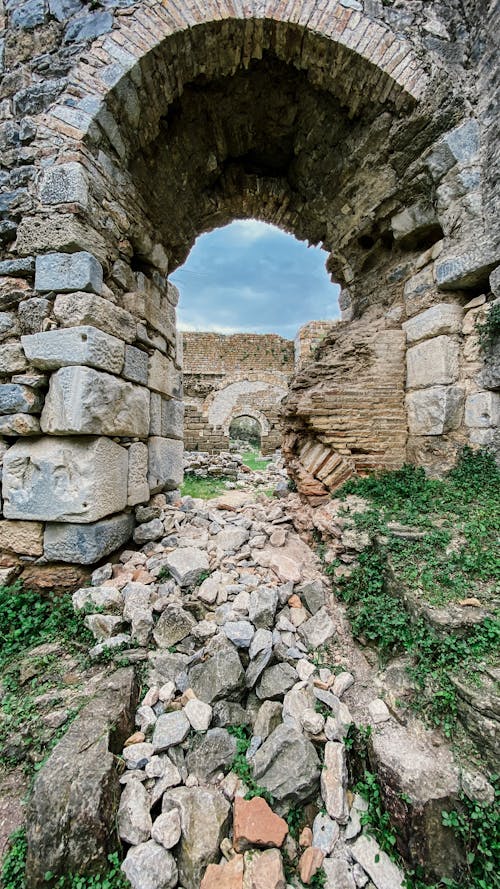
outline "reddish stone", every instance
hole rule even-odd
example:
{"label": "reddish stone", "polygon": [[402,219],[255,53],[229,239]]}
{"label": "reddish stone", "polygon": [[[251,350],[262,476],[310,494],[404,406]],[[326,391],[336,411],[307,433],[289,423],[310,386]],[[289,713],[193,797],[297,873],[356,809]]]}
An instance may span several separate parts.
{"label": "reddish stone", "polygon": [[305,850],[300,859],[299,864],[299,874],[302,881],[305,885],[308,885],[323,863],[324,857],[324,853],[317,847],[310,846]]}
{"label": "reddish stone", "polygon": [[126,739],[124,743],[124,748],[135,744],[145,742],[145,735],[143,732],[137,731]]}
{"label": "reddish stone", "polygon": [[259,796],[247,801],[237,796],[234,803],[233,844],[236,851],[240,852],[254,846],[267,848],[272,847],[281,847],[288,832],[288,825],[282,818],[275,814],[264,799]]}
{"label": "reddish stone", "polygon": [[133,572],[132,577],[133,581],[145,584],[145,585],[153,583],[154,579],[144,568],[138,568]]}
{"label": "reddish stone", "polygon": [[243,871],[244,867],[242,855],[235,855],[229,862],[219,865],[209,864],[200,885],[200,889],[242,889],[243,885]]}
{"label": "reddish stone", "polygon": [[65,565],[34,565],[28,566],[23,570],[21,578],[25,588],[42,594],[47,592],[56,593],[71,592],[85,584],[90,576],[90,570],[81,566]]}
{"label": "reddish stone", "polygon": [[313,836],[312,831],[310,827],[306,826],[301,832],[299,838],[299,845],[304,848],[312,846],[312,842]]}
{"label": "reddish stone", "polygon": [[287,604],[292,608],[298,608],[302,607],[302,603],[300,597],[296,594],[292,594],[288,600]]}

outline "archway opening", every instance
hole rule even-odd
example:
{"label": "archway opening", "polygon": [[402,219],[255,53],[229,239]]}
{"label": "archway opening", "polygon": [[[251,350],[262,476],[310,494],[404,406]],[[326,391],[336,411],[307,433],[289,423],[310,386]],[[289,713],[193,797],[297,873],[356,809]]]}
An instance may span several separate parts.
{"label": "archway opening", "polygon": [[261,448],[262,430],[260,422],[255,418],[250,416],[240,415],[232,419],[230,425],[229,429],[230,449],[236,451],[240,450],[245,451],[252,450],[260,452]]}

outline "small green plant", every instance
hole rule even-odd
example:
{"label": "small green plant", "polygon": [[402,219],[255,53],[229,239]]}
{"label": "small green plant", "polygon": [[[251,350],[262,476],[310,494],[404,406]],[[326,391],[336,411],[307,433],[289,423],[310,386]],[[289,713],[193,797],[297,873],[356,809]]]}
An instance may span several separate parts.
{"label": "small green plant", "polygon": [[489,308],[487,316],[483,322],[477,322],[476,326],[479,336],[480,343],[484,351],[488,351],[493,345],[495,341],[500,335],[500,302],[495,302]]}
{"label": "small green plant", "polygon": [[325,887],[327,884],[327,877],[326,873],[323,868],[319,868],[309,881],[308,886],[312,887],[316,887],[316,889],[321,889],[321,887]]}
{"label": "small green plant", "polygon": [[211,570],[205,570],[200,573],[196,582],[196,587],[200,586],[211,574]]}
{"label": "small green plant", "polygon": [[171,577],[169,569],[165,566],[162,566],[159,571],[156,580],[161,583]]}
{"label": "small green plant", "polygon": [[78,875],[72,874],[64,875],[55,880],[52,874],[48,873],[45,875],[47,882],[50,882],[55,889],[130,889],[130,884],[121,870],[119,854],[115,852],[108,855],[108,868],[104,873],[88,875]]}
{"label": "small green plant", "polygon": [[274,802],[272,795],[264,788],[256,783],[253,776],[251,767],[246,757],[246,754],[250,745],[252,734],[251,728],[247,725],[235,725],[226,727],[228,732],[235,737],[237,746],[236,754],[231,765],[231,770],[236,773],[248,788],[245,799],[251,799],[255,797],[263,797],[271,807]]}
{"label": "small green plant", "polygon": [[305,823],[305,815],[302,807],[292,804],[286,817],[290,835],[295,839],[298,839],[301,830]]}
{"label": "small green plant", "polygon": [[25,874],[27,847],[26,833],[24,828],[19,828],[9,839],[9,848],[4,857],[1,874],[3,889],[24,889],[25,885]]}

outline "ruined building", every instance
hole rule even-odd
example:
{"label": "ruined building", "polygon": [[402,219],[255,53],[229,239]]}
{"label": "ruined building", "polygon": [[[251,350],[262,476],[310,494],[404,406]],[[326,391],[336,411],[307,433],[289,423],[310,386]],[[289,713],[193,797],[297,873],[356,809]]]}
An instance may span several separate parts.
{"label": "ruined building", "polygon": [[500,399],[498,359],[480,346],[475,325],[488,315],[483,296],[498,295],[499,219],[495,209],[497,169],[494,65],[499,5],[485,0],[422,2],[418,0],[248,0],[107,0],[90,4],[77,0],[4,0],[0,6],[2,89],[0,124],[0,240],[0,428],[3,469],[0,547],[12,554],[58,561],[92,563],[124,542],[132,531],[134,506],[179,483],[182,471],[182,367],[175,315],[177,293],[165,277],[184,261],[197,235],[235,218],[258,217],[330,250],[330,275],[342,285],[342,318],[294,378],[286,400],[285,453],[300,490],[319,497],[354,472],[413,461],[438,471],[452,462],[462,443],[495,445]]}

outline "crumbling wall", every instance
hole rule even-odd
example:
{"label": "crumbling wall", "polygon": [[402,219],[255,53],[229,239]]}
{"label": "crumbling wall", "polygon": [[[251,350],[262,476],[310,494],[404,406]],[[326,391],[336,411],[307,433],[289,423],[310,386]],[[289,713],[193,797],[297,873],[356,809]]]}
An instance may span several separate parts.
{"label": "crumbling wall", "polygon": [[[41,0],[8,0],[0,9],[2,84],[0,127],[0,379],[3,497],[0,539],[10,557],[83,562],[97,560],[129,537],[135,504],[179,483],[182,471],[180,346],[175,328],[175,295],[165,277],[184,260],[198,234],[236,218],[258,217],[330,250],[328,269],[341,287],[343,321],[379,325],[380,335],[402,336],[403,325],[443,302],[464,308],[475,296],[491,294],[500,257],[494,174],[498,160],[493,109],[498,4],[483,3],[340,0],[282,4],[279,0],[166,4],[152,0],[61,3]],[[408,345],[408,455],[427,465],[449,461],[461,441],[493,440],[500,395],[469,335],[449,327]],[[289,458],[299,460],[302,434],[336,453],[339,417],[351,403],[333,395],[321,429],[310,418],[317,378],[306,364],[292,389],[287,424],[296,437]],[[394,398],[397,433],[393,451],[379,457],[391,466],[403,449],[399,412],[406,396],[402,374]],[[376,465],[372,445],[361,430],[344,457]],[[420,343],[447,368],[433,376],[418,377]],[[337,389],[358,387],[348,364],[331,372]],[[431,432],[425,426],[421,398],[434,403]],[[380,391],[389,397],[384,364],[378,361]],[[342,350],[350,335],[343,326],[333,348]],[[465,394],[463,420],[457,387]],[[327,342],[317,350],[327,363]],[[368,459],[355,455],[369,445]]]}
{"label": "crumbling wall", "polygon": [[184,439],[186,449],[214,452],[228,451],[231,420],[240,416],[250,416],[259,422],[261,429],[261,449],[263,454],[272,454],[281,444],[280,410],[294,367],[294,343],[275,335],[252,335],[246,334],[224,335],[209,333],[183,333],[185,418]]}

